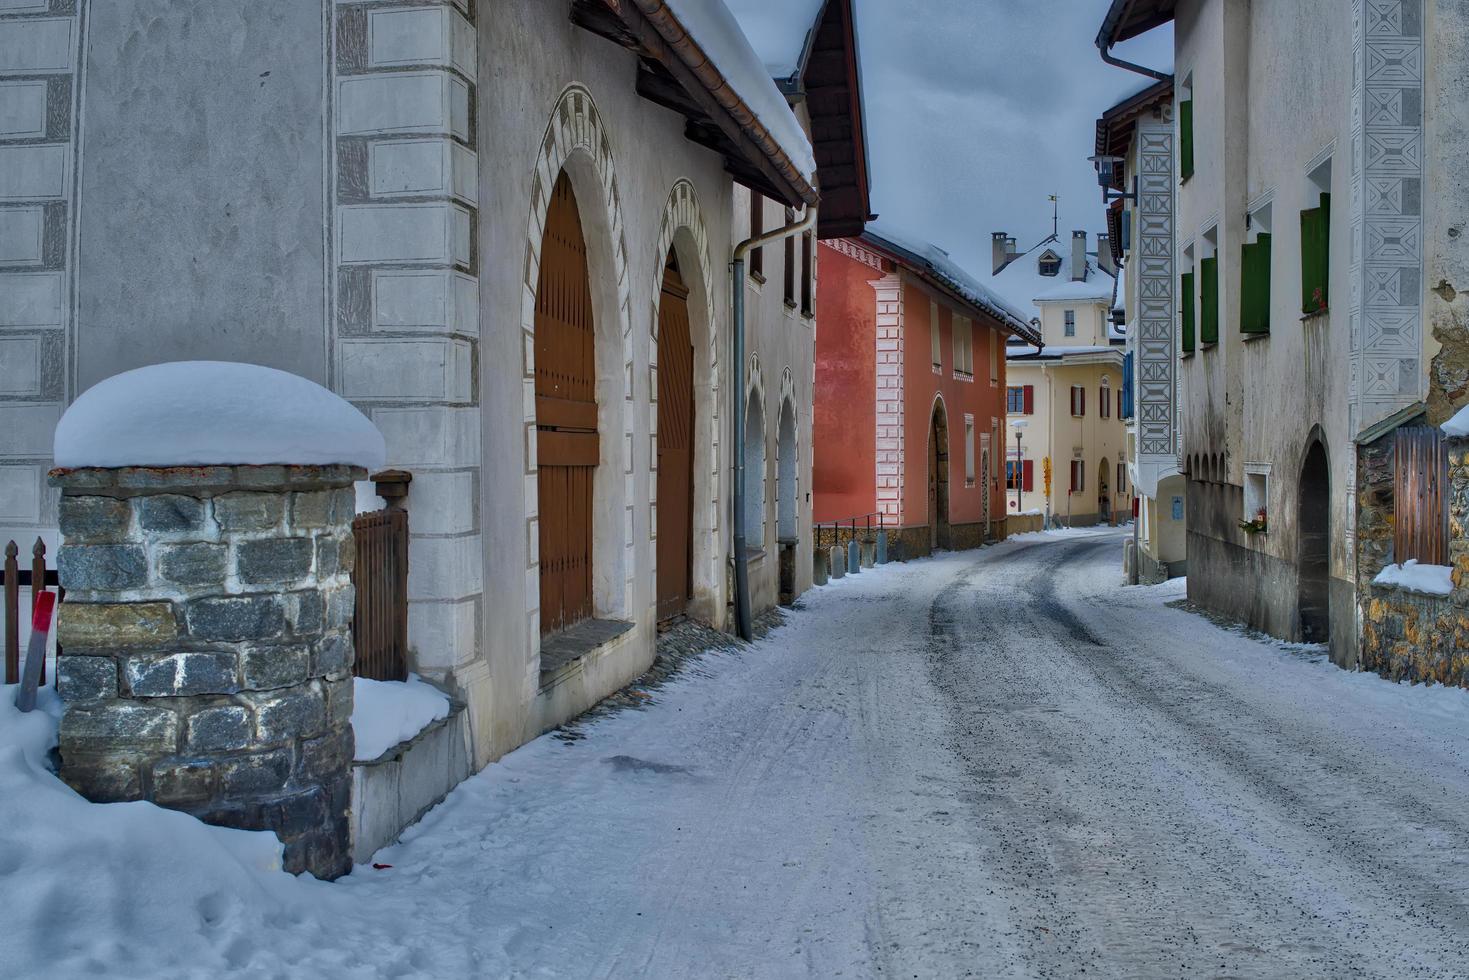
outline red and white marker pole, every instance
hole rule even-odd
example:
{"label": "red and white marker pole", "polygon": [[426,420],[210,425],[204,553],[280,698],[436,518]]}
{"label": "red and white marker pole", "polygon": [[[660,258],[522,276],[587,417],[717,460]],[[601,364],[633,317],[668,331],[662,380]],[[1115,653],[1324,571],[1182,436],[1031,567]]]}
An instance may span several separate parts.
{"label": "red and white marker pole", "polygon": [[39,682],[44,664],[47,643],[56,601],[56,593],[46,590],[37,594],[33,610],[33,623],[20,688],[15,701],[16,707],[23,712],[29,712],[35,707]]}

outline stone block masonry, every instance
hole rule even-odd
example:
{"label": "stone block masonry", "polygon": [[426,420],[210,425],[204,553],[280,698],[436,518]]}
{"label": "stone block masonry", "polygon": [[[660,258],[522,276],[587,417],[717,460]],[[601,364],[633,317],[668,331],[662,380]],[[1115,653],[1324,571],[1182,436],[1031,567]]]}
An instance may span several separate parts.
{"label": "stone block masonry", "polygon": [[51,479],[61,489],[59,574],[67,595],[59,616],[58,688],[66,707],[60,727],[61,777],[93,801],[148,800],[230,828],[274,831],[283,842],[285,869],[333,879],[351,868],[350,834],[353,588],[350,581],[355,480],[365,479],[365,470],[346,466],[213,466],[201,467],[54,470]]}

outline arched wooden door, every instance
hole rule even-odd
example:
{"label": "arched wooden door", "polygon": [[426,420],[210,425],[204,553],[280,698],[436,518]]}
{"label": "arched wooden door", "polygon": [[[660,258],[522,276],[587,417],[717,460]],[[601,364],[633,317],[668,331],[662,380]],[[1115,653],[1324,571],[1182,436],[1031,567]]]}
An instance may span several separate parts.
{"label": "arched wooden door", "polygon": [[556,632],[592,616],[592,499],[594,474],[599,458],[596,391],[595,334],[585,243],[570,181],[563,172],[555,184],[547,217],[541,252],[535,314],[535,373],[539,518],[540,617],[542,635]]}
{"label": "arched wooden door", "polygon": [[684,614],[691,594],[693,461],[694,447],[693,357],[687,300],[688,290],[681,279],[674,255],[670,252],[665,270],[658,317],[657,525],[657,617],[662,620]]}

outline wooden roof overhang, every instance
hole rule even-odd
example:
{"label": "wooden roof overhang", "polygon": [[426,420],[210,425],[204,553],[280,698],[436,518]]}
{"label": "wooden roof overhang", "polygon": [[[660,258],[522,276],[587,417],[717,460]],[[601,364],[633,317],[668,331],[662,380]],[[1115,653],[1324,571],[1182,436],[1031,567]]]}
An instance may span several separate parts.
{"label": "wooden roof overhang", "polygon": [[1174,19],[1177,0],[1112,0],[1109,8],[1095,41],[1097,47],[1105,51],[1117,43],[1134,38]]}
{"label": "wooden roof overhang", "polygon": [[635,53],[640,58],[635,89],[640,96],[686,117],[685,138],[720,153],[731,176],[742,184],[794,208],[818,203],[820,196],[775,138],[738,94],[662,0],[572,0],[570,16],[573,23]]}
{"label": "wooden roof overhang", "polygon": [[869,230],[858,236],[861,242],[947,297],[953,302],[1003,333],[1020,338],[1037,347],[1042,347],[1042,337],[1034,325],[1015,316],[1002,308],[977,302],[963,291],[962,285],[954,281],[923,257]]}
{"label": "wooden roof overhang", "polygon": [[[1132,141],[1138,118],[1173,98],[1173,82],[1171,78],[1152,85],[1109,108],[1095,122],[1095,154],[1126,157]],[[1115,263],[1123,260],[1121,229],[1122,199],[1112,200],[1108,206],[1106,215],[1110,249]],[[1113,171],[1112,188],[1125,191],[1123,167],[1116,167]]]}
{"label": "wooden roof overhang", "polygon": [[877,217],[871,214],[856,28],[851,0],[829,0],[824,5],[807,45],[800,74],[801,84],[798,94],[806,99],[822,200],[817,222],[817,238],[830,239],[860,235],[867,222]]}

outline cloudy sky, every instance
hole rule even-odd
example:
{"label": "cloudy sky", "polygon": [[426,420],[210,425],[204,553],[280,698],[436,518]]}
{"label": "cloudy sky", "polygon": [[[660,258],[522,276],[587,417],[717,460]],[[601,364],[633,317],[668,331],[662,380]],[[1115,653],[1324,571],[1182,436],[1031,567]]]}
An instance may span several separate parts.
{"label": "cloudy sky", "polygon": [[[1100,191],[1087,157],[1094,152],[1094,121],[1104,109],[1148,83],[1142,76],[1103,64],[1093,43],[1108,0],[856,0],[874,211],[881,215],[876,227],[937,244],[983,281],[990,271],[990,232],[1003,230],[1016,236],[1024,250],[1051,232],[1050,194],[1058,194],[1062,236],[1077,228],[1093,234],[1104,227]],[[1172,68],[1172,33],[1164,27],[1115,50],[1120,57],[1163,70]],[[1028,307],[1029,297],[1006,297]]]}

